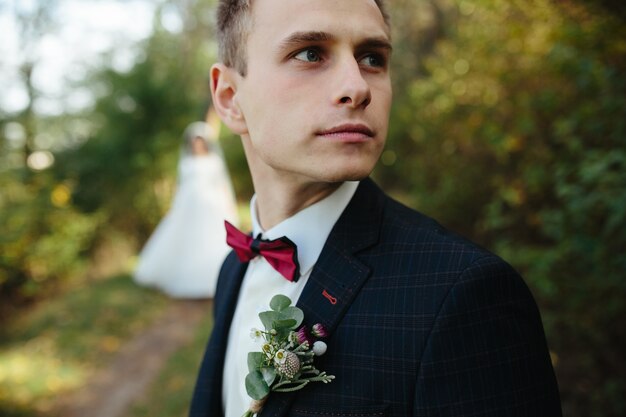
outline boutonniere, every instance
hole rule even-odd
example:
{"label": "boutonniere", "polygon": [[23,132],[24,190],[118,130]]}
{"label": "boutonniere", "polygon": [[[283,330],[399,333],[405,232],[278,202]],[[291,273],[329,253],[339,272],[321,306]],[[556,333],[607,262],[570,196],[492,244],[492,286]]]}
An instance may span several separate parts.
{"label": "boutonniere", "polygon": [[251,329],[251,337],[262,342],[261,351],[248,353],[247,363],[249,372],[245,380],[246,391],[253,400],[249,408],[241,417],[251,417],[255,414],[260,412],[268,397],[271,392],[288,392],[300,390],[313,381],[327,383],[333,380],[334,376],[318,370],[313,363],[315,356],[319,356],[325,353],[327,346],[323,341],[317,340],[327,336],[326,329],[320,324],[316,324],[309,329],[302,325],[304,315],[301,309],[291,305],[291,300],[283,295],[275,295],[270,302],[270,311],[260,312],[259,317],[266,330]]}

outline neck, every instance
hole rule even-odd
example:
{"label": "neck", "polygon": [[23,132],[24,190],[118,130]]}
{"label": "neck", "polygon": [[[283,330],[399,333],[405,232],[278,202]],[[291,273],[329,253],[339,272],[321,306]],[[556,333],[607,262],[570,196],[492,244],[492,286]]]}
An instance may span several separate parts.
{"label": "neck", "polygon": [[313,182],[301,184],[293,183],[289,183],[285,181],[271,181],[255,180],[253,175],[253,183],[255,188],[257,217],[261,226],[265,230],[269,229],[302,210],[325,198],[334,192],[342,183],[317,183]]}
{"label": "neck", "polygon": [[276,169],[267,164],[259,158],[251,147],[249,138],[242,136],[242,140],[256,195],[256,214],[261,226],[265,230],[269,229],[302,210],[331,195],[343,182],[324,182],[297,174]]}

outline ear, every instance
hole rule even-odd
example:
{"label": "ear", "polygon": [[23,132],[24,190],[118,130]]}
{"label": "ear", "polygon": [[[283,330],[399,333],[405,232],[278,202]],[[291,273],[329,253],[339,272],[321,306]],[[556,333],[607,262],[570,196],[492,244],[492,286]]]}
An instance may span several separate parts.
{"label": "ear", "polygon": [[234,68],[228,67],[221,63],[217,63],[212,66],[210,72],[210,85],[212,98],[214,107],[221,120],[236,134],[240,135],[248,133],[247,127],[243,113],[237,101],[237,80],[241,77]]}

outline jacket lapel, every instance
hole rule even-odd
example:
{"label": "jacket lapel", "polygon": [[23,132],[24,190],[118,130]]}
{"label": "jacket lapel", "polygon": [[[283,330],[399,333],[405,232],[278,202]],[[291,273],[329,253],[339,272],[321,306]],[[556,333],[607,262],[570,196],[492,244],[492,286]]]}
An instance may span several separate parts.
{"label": "jacket lapel", "polygon": [[214,328],[214,334],[212,335],[220,345],[225,350],[231,323],[233,318],[240,289],[246,271],[249,264],[240,262],[233,251],[231,252],[223,268],[224,276],[219,281],[225,284],[216,291],[214,316],[216,325],[220,324],[218,328]]}
{"label": "jacket lapel", "polygon": [[[359,260],[355,254],[378,243],[382,217],[384,195],[369,178],[361,182],[354,196],[333,228],[307,283],[296,305],[303,310],[306,324],[310,326],[316,323],[322,323],[331,335],[365,282],[370,275],[370,268]],[[271,394],[260,416],[280,417],[285,416],[298,392],[289,393]]]}
{"label": "jacket lapel", "polygon": [[[215,295],[214,324],[210,341],[203,364],[203,368],[200,373],[200,377],[192,405],[192,411],[196,402],[202,403],[207,400],[207,412],[197,414],[214,416],[223,415],[222,396],[223,372],[223,361],[215,361],[215,358],[224,358],[226,351],[230,327],[234,314],[239,292],[248,263],[241,263],[232,251],[225,262],[219,282],[222,285],[218,287]],[[200,399],[207,392],[211,394],[210,398],[204,400]],[[199,385],[202,378],[206,385]]]}

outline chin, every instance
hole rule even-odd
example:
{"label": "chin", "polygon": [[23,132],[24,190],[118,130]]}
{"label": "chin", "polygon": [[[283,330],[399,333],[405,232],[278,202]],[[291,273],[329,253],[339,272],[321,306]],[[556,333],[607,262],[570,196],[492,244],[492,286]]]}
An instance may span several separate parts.
{"label": "chin", "polygon": [[329,170],[323,173],[323,180],[326,182],[333,183],[349,181],[359,181],[364,179],[368,177],[373,170],[373,166],[371,167],[365,167],[360,169],[356,169],[346,170],[345,168],[334,172]]}

